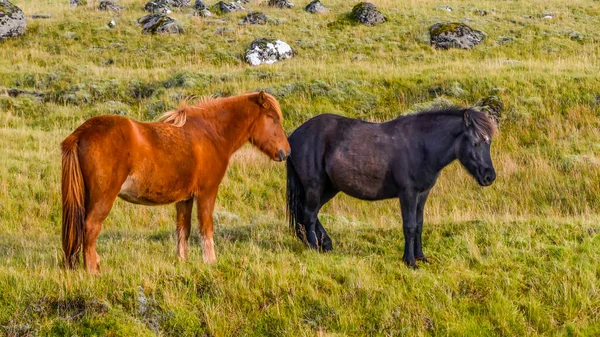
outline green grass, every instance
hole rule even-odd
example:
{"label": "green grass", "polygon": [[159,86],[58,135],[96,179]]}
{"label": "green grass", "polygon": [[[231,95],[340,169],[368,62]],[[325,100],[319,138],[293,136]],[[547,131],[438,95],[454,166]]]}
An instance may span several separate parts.
{"label": "green grass", "polygon": [[[600,1],[582,1],[401,1],[383,0],[375,2],[389,21],[372,28],[351,23],[347,15],[355,3],[339,0],[324,1],[331,13],[311,16],[301,9],[310,1],[297,1],[295,10],[271,9],[254,0],[248,8],[263,11],[276,23],[263,26],[237,25],[245,13],[226,14],[227,23],[189,16],[190,10],[173,13],[187,31],[181,36],[144,36],[135,21],[144,14],[141,0],[122,0],[125,9],[120,16],[94,10],[98,2],[83,8],[70,8],[64,0],[14,0],[27,14],[52,13],[51,20],[29,20],[26,36],[0,43],[0,88],[16,88],[43,93],[43,98],[0,96],[0,334],[11,336],[147,336],[369,336],[427,335],[484,336],[547,335],[600,336],[600,30]],[[175,261],[174,207],[141,207],[118,201],[104,225],[97,247],[102,259],[102,275],[61,269],[60,228],[60,141],[86,119],[99,114],[116,113],[140,120],[153,120],[188,95],[231,95],[264,88],[278,97],[286,117],[284,125],[288,133],[311,117],[326,111],[379,122],[428,105],[437,98],[468,106],[493,93],[505,103],[500,132],[492,148],[498,179],[490,188],[480,188],[457,163],[444,170],[426,206],[424,248],[433,263],[412,272],[401,263],[403,240],[398,200],[369,203],[339,195],[321,211],[321,219],[333,238],[335,251],[325,255],[307,250],[287,227],[284,210],[285,168],[246,146],[234,158],[218,195],[215,232],[217,264],[203,265],[197,230],[193,230],[189,262]],[[456,50],[438,51],[428,46],[428,27],[437,22],[463,22],[488,34],[483,44],[470,51]],[[271,66],[250,67],[243,62],[243,52],[255,37],[277,37],[295,48],[296,57]],[[487,17],[473,14],[478,8],[488,11]],[[548,11],[555,15],[551,21],[540,16]],[[219,27],[229,27],[222,35],[214,33]],[[114,17],[116,29],[105,26]],[[437,8],[450,4],[452,13]]]}

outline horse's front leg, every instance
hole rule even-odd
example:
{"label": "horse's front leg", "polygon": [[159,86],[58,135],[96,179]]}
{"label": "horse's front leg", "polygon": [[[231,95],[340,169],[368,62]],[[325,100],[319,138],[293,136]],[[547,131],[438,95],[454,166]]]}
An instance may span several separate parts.
{"label": "horse's front leg", "polygon": [[417,224],[416,217],[418,200],[417,199],[417,193],[405,192],[399,196],[403,222],[403,228],[405,241],[403,261],[411,268],[417,269],[415,255],[415,245],[417,230]]}
{"label": "horse's front leg", "polygon": [[180,201],[176,203],[177,217],[177,257],[183,260],[186,260],[188,256],[188,241],[190,234],[191,225],[191,221],[193,202],[193,198],[188,199]]}
{"label": "horse's front leg", "polygon": [[428,262],[423,252],[422,247],[422,236],[424,216],[423,217],[425,203],[426,203],[429,194],[429,190],[426,191],[419,194],[416,213],[416,223],[417,221],[416,235],[414,243],[414,247],[415,257],[417,261]]}
{"label": "horse's front leg", "polygon": [[213,193],[208,193],[204,195],[197,195],[198,216],[200,231],[202,237],[203,257],[204,262],[208,263],[212,263],[216,261],[215,250],[214,252],[213,229],[213,222],[212,213],[213,213],[216,196],[216,191]]}

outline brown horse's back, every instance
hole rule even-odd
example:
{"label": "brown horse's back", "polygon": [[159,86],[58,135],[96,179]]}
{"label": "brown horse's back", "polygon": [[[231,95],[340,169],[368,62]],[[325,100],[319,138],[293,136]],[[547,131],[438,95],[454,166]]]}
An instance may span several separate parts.
{"label": "brown horse's back", "polygon": [[184,129],[163,123],[142,123],[118,116],[99,116],[89,120],[72,134],[78,135],[79,157],[86,186],[92,187],[102,194],[116,195],[129,202],[148,205],[166,204],[190,197],[193,193],[193,183],[197,178],[197,168],[193,146],[187,146],[187,134]]}

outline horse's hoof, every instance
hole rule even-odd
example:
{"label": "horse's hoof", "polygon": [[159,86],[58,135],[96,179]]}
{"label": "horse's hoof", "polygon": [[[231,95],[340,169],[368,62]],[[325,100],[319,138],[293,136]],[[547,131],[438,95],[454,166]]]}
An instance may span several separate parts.
{"label": "horse's hoof", "polygon": [[417,267],[416,262],[415,260],[409,261],[404,260],[404,261],[408,268],[415,270],[418,269],[418,265]]}
{"label": "horse's hoof", "polygon": [[431,262],[424,256],[422,257],[417,257],[416,260],[417,261],[429,264]]}
{"label": "horse's hoof", "polygon": [[333,250],[333,248],[331,242],[327,243],[326,243],[320,246],[321,248],[321,252],[325,253]]}

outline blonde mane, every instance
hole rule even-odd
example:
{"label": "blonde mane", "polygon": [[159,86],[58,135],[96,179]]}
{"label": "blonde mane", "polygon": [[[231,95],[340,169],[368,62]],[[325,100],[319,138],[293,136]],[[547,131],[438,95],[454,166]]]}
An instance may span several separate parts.
{"label": "blonde mane", "polygon": [[[191,97],[181,100],[178,109],[167,112],[161,116],[158,120],[160,122],[171,124],[176,127],[182,127],[186,123],[188,116],[192,114],[207,117],[213,114],[216,109],[210,109],[215,107],[216,104],[222,102],[222,101],[254,95],[258,95],[260,93],[249,93],[244,95],[230,97],[216,98],[209,96],[201,97],[194,105],[190,105],[189,102],[194,99]],[[282,112],[278,101],[271,95],[267,93],[264,93],[264,97],[266,101],[277,113],[280,119],[283,120]]]}

